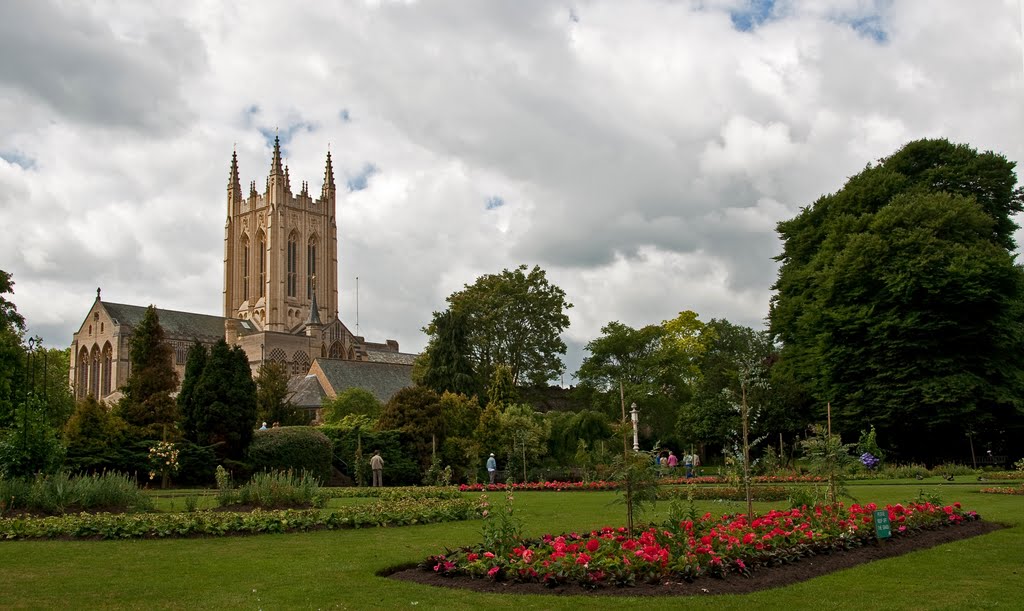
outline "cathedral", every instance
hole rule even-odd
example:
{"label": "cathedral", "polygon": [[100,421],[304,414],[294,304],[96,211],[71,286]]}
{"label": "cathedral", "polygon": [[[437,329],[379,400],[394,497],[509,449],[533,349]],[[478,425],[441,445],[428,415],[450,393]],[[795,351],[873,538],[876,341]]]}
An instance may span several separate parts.
{"label": "cathedral", "polygon": [[[256,191],[256,181],[250,182],[247,195],[242,192],[236,153],[232,153],[227,190],[224,254],[223,316],[157,309],[162,328],[175,353],[174,365],[181,381],[188,349],[196,340],[209,346],[222,339],[245,350],[254,374],[265,361],[285,364],[291,376],[292,402],[313,412],[323,400],[353,386],[367,389],[384,402],[400,389],[411,385],[411,368],[415,355],[400,352],[396,340],[373,343],[353,334],[338,318],[338,249],[335,184],[330,152],[326,157],[323,184],[318,198],[311,196],[308,182],[302,181],[297,194],[292,191],[288,166],[282,164],[279,139],[275,138],[270,168],[263,192]],[[117,401],[128,374],[131,330],[140,322],[147,307],[102,301],[99,288],[94,302],[71,344],[70,380],[76,397],[92,396],[110,402]]]}

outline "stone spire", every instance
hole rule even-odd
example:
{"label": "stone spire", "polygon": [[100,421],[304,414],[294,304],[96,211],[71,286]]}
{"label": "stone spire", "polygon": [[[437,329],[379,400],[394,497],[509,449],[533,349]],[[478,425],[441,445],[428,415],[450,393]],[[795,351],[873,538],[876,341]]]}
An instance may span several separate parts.
{"label": "stone spire", "polygon": [[237,159],[237,152],[233,151],[232,155],[229,178],[228,188],[232,190],[233,193],[240,196],[240,184]]}
{"label": "stone spire", "polygon": [[270,176],[274,176],[283,174],[281,152],[280,148],[279,137],[275,135],[272,163],[270,171]]}
{"label": "stone spire", "polygon": [[286,163],[284,167],[284,183],[283,181],[285,192],[290,193],[290,178],[289,169]]}
{"label": "stone spire", "polygon": [[306,321],[305,320],[307,335],[311,336],[322,327],[322,323],[319,314],[316,295],[317,295],[316,284],[316,277],[314,274],[311,279],[312,289],[312,297],[309,315]]}
{"label": "stone spire", "polygon": [[324,181],[321,198],[326,201],[335,191],[335,185],[333,169],[330,151],[327,151],[326,164]]}

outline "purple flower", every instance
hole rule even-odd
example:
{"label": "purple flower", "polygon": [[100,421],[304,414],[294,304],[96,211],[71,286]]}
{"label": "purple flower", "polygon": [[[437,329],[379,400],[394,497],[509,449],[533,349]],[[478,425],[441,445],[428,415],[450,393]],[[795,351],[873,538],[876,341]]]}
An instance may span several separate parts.
{"label": "purple flower", "polygon": [[873,470],[879,466],[880,460],[868,452],[866,452],[861,455],[860,460],[865,467],[870,470]]}

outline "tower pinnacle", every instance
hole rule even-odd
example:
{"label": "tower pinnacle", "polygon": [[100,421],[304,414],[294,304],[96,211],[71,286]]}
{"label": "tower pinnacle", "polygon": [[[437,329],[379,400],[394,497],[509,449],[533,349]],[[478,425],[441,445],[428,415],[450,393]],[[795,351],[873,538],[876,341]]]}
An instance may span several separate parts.
{"label": "tower pinnacle", "polygon": [[240,187],[237,158],[237,153],[233,151],[232,156],[230,170],[228,187],[232,192],[235,197],[240,197]]}
{"label": "tower pinnacle", "polygon": [[329,152],[328,150],[326,158],[326,164],[324,182],[322,190],[322,199],[327,199],[335,190],[335,185],[333,169],[330,150]]}
{"label": "tower pinnacle", "polygon": [[283,173],[282,166],[282,162],[280,146],[279,137],[275,135],[272,163],[270,174],[271,176],[280,175]]}

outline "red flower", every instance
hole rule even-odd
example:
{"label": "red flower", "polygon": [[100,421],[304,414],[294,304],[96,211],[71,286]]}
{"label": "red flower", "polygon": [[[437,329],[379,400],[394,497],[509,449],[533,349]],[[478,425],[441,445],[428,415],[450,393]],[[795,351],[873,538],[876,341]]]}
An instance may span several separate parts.
{"label": "red flower", "polygon": [[588,551],[592,553],[597,551],[600,546],[600,539],[595,539],[589,540],[586,546]]}
{"label": "red flower", "polygon": [[576,564],[585,565],[591,560],[591,556],[582,552],[577,555],[576,560]]}

